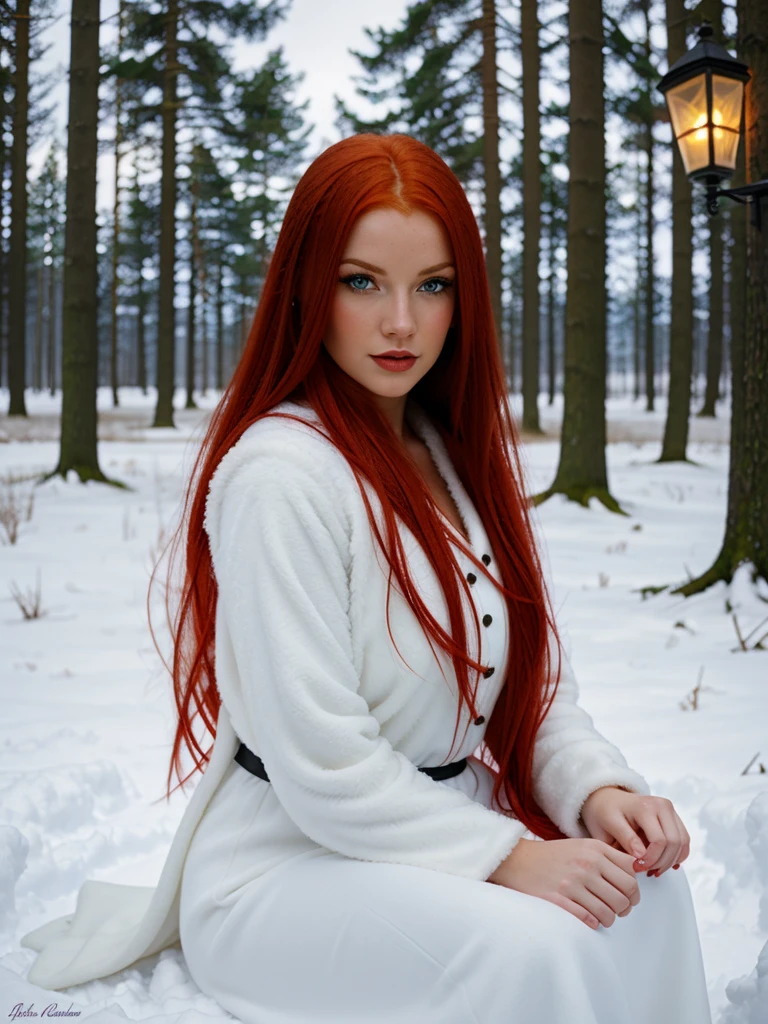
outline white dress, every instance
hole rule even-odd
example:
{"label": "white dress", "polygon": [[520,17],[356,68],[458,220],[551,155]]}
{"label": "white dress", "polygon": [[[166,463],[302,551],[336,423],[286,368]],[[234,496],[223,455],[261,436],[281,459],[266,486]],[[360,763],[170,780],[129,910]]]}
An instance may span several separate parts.
{"label": "white dress", "polygon": [[[625,917],[595,931],[548,901],[479,880],[408,864],[365,861],[314,845],[286,860],[283,847],[272,868],[265,870],[265,843],[285,840],[284,814],[272,785],[233,762],[197,827],[186,856],[181,887],[179,922],[181,943],[191,974],[200,988],[246,1024],[508,1024],[710,1024],[711,1020],[695,915],[684,867],[655,878],[638,875],[642,901]],[[506,627],[483,633],[485,662],[503,666],[507,650],[506,609],[496,589],[481,576],[475,590],[482,609]],[[471,756],[464,773],[439,782],[490,808],[492,775],[478,759]],[[243,823],[233,839],[231,822]],[[457,552],[468,571],[473,565]]]}
{"label": "white dress", "polygon": [[[387,579],[359,489],[341,452],[306,425],[273,418],[256,422],[220,461],[207,496],[205,518],[219,590],[216,618],[216,684],[222,701],[213,752],[176,833],[156,888],[85,881],[73,913],[43,923],[21,940],[38,954],[26,978],[54,991],[113,974],[179,941],[198,987],[246,1024],[638,1024],[711,1024],[699,940],[685,868],[652,879],[640,874],[641,901],[627,917],[594,931],[555,904],[484,881],[520,838],[533,838],[507,808],[491,807],[491,772],[476,756],[504,679],[509,631],[505,607],[486,572],[499,578],[488,536],[438,432],[420,408],[409,403],[408,420],[428,447],[468,530],[472,558],[455,547],[471,596],[461,592],[471,653],[496,670],[478,683],[476,719],[464,707],[452,751],[458,693],[450,659],[432,646],[393,583],[387,633]],[[649,786],[581,708],[566,645],[560,684],[534,744],[532,785],[535,801],[568,838],[588,836],[578,814],[589,793],[609,784],[648,794]],[[425,554],[409,531],[401,530],[405,556],[421,597],[443,629],[450,629],[444,597]],[[264,760],[271,782],[258,779],[233,761],[239,739]],[[416,769],[466,757],[471,761],[460,775],[438,782]],[[317,422],[316,416],[287,401],[281,408]],[[480,651],[469,611],[478,612]],[[381,509],[368,491],[379,527]]]}

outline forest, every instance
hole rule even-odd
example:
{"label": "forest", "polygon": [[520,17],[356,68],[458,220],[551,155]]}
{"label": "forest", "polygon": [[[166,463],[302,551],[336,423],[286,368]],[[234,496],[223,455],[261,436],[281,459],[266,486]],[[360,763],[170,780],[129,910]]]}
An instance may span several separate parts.
{"label": "forest", "polygon": [[[555,592],[567,614],[586,706],[658,792],[674,799],[693,836],[687,871],[700,928],[714,1024],[760,1024],[768,1007],[768,688],[768,6],[764,0],[393,0],[375,6],[333,0],[6,0],[0,4],[0,547],[7,584],[0,644],[8,769],[0,769],[0,993],[27,1000],[17,936],[70,902],[79,882],[96,869],[113,879],[155,879],[181,808],[156,808],[168,737],[167,679],[146,640],[147,582],[170,535],[192,449],[244,353],[287,204],[307,165],[334,141],[362,132],[410,134],[432,147],[454,171],[470,200],[482,236],[499,352],[525,458],[530,501],[551,553]],[[200,995],[177,955],[162,958],[126,985],[75,993],[108,1023],[128,1016],[162,1024],[231,1019]],[[313,52],[305,67],[284,40],[292,35]]]}
{"label": "forest", "polygon": [[[396,29],[365,27],[370,53],[354,52],[359,65],[354,100],[335,99],[339,133],[406,131],[427,143],[447,161],[475,202],[483,234],[498,337],[511,392],[522,396],[521,430],[540,434],[539,394],[564,396],[561,456],[555,479],[535,500],[561,493],[585,505],[593,497],[620,514],[620,498],[610,492],[605,468],[605,398],[611,393],[629,394],[650,413],[661,394],[668,402],[659,462],[686,462],[690,417],[715,417],[719,400],[732,397],[730,501],[723,544],[707,571],[684,585],[686,595],[730,577],[745,560],[768,579],[767,339],[768,323],[765,234],[758,225],[761,192],[708,205],[703,187],[730,178],[731,188],[758,182],[768,175],[765,7],[761,0],[628,2],[521,0],[519,7],[490,0],[412,3]],[[277,46],[257,68],[236,71],[230,53],[232,40],[265,40],[291,8],[288,0],[259,3],[125,0],[106,18],[97,0],[72,2],[69,113],[66,153],[51,134],[51,72],[41,68],[46,50],[39,37],[56,13],[52,0],[24,1],[4,14],[2,80],[3,233],[0,260],[0,387],[9,389],[8,417],[25,417],[25,388],[62,394],[60,475],[74,467],[81,479],[104,479],[97,457],[96,390],[105,385],[118,408],[121,386],[155,387],[154,427],[173,427],[175,389],[185,390],[185,408],[196,408],[195,394],[223,388],[244,347],[285,205],[309,153],[310,124],[295,92],[300,81]],[[717,44],[748,68],[740,143],[729,146],[729,167],[689,180],[659,84],[663,73],[704,40]],[[109,147],[113,157],[112,208],[96,209],[97,156]],[[46,150],[37,176],[27,174],[31,146]]]}

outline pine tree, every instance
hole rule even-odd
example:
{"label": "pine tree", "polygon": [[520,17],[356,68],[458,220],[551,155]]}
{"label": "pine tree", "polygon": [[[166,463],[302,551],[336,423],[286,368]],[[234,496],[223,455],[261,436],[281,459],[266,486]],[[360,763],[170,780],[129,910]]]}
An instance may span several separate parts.
{"label": "pine tree", "polygon": [[59,146],[55,140],[51,145],[38,178],[30,183],[29,190],[28,243],[29,263],[37,272],[37,302],[39,314],[33,365],[33,378],[35,387],[41,389],[46,386],[53,392],[56,379],[55,350],[56,298],[56,282],[63,259],[66,191],[65,181],[59,165]]}
{"label": "pine tree", "polygon": [[228,44],[216,39],[214,29],[225,34],[225,41],[240,37],[250,40],[263,38],[288,8],[289,0],[268,0],[248,2],[241,0],[167,0],[159,12],[149,0],[124,0],[126,15],[125,52],[137,54],[109,62],[110,73],[145,86],[147,90],[161,84],[163,95],[160,105],[145,103],[144,118],[160,119],[162,127],[160,249],[158,296],[157,365],[157,402],[153,427],[173,426],[173,398],[176,376],[175,343],[175,304],[177,169],[177,132],[181,119],[189,128],[221,127],[226,117],[227,104],[224,89],[232,78]]}
{"label": "pine tree", "polygon": [[97,279],[96,188],[98,97],[100,58],[99,44],[100,0],[73,0],[71,19],[71,43],[67,161],[65,250],[63,285],[62,352],[62,403],[59,465],[43,479],[56,475],[65,476],[73,468],[82,482],[92,479],[108,482],[98,465],[96,392],[97,382]]}
{"label": "pine tree", "polygon": [[523,265],[523,299],[522,394],[523,400],[522,429],[529,433],[543,433],[539,424],[538,399],[540,387],[540,353],[539,320],[540,316],[539,273],[541,225],[541,174],[539,96],[539,78],[540,74],[538,0],[521,0],[521,43],[523,98],[523,217],[524,224]]}
{"label": "pine tree", "polygon": [[9,281],[9,345],[8,350],[9,416],[26,416],[25,390],[26,380],[26,313],[27,291],[27,185],[30,32],[30,0],[17,0],[15,20],[13,90],[14,94],[12,122],[13,138],[11,154],[11,219],[8,275]]}
{"label": "pine tree", "polygon": [[605,124],[602,10],[600,0],[573,0],[569,8],[570,119],[569,150],[568,282],[566,300],[564,406],[559,465],[553,484],[533,500],[538,504],[557,492],[588,507],[590,497],[597,497],[609,510],[623,512],[608,490],[605,454],[606,434],[605,411],[606,373],[606,207]]}
{"label": "pine tree", "polygon": [[[699,417],[715,417],[716,405],[719,395],[723,356],[724,253],[723,230],[723,218],[719,216],[708,217],[709,237],[709,288],[706,381],[704,401],[698,413]],[[723,5],[721,0],[702,0],[697,12],[708,20],[713,30],[713,39],[721,45],[726,45],[722,24]]]}
{"label": "pine tree", "polygon": [[[687,178],[677,145],[673,143],[672,196],[672,244],[673,248],[669,353],[669,388],[667,412],[662,447],[658,462],[687,461],[687,444],[689,427],[693,346],[692,203],[691,185]],[[691,15],[686,11],[684,0],[666,0],[666,13],[668,44],[667,57],[670,68],[686,51],[687,47],[686,38]]]}
{"label": "pine tree", "polygon": [[[747,225],[745,207],[734,207],[731,212],[732,222],[740,224],[736,237],[746,229],[746,287],[740,292],[744,276],[735,271],[734,303],[745,300],[744,331],[734,330],[731,356],[733,383],[728,504],[724,538],[717,558],[707,572],[672,591],[687,596],[702,592],[716,582],[730,583],[737,568],[748,563],[753,583],[759,578],[768,583],[768,389],[765,385],[768,378],[768,232],[758,229],[751,216]],[[768,42],[764,30],[764,5],[761,0],[737,0],[738,27],[737,56],[749,66],[751,78],[746,90],[744,168],[747,183],[768,179]]]}

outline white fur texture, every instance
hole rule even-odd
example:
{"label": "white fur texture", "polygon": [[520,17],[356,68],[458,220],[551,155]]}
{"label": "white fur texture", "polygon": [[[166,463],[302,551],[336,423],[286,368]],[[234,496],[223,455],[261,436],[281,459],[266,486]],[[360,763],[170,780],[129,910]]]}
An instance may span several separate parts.
{"label": "white fur texture", "polygon": [[[22,944],[39,952],[27,980],[54,990],[104,976],[178,941],[179,890],[186,855],[197,827],[231,764],[239,737],[264,760],[273,787],[258,812],[264,830],[249,862],[253,874],[321,846],[357,859],[407,864],[478,880],[486,879],[527,830],[518,820],[473,798],[463,785],[438,782],[416,769],[472,756],[485,732],[463,709],[457,747],[451,748],[458,699],[451,660],[430,644],[402,595],[392,585],[389,620],[396,646],[389,637],[386,618],[387,577],[352,470],[335,447],[308,426],[274,417],[256,422],[220,461],[207,496],[205,518],[219,590],[216,629],[216,681],[223,703],[212,759],[185,812],[156,889],[86,881],[73,914],[50,922],[23,937]],[[556,698],[538,734],[534,758],[534,797],[567,836],[587,836],[578,814],[589,793],[607,784],[649,794],[646,780],[630,769],[618,749],[596,731],[589,715],[578,704],[578,687],[567,659]],[[490,552],[488,536],[435,428],[417,405],[409,403],[408,418],[428,446],[469,531],[474,561],[454,543],[459,567],[478,576],[470,591],[480,619],[492,607],[495,630],[507,627],[491,578],[499,579],[493,559],[486,570],[479,555]],[[403,529],[404,550],[419,592],[445,630],[450,628],[444,597],[424,553],[411,533]],[[487,723],[505,676],[501,664],[493,676],[479,682],[476,707]],[[468,597],[463,597],[469,643],[478,654]],[[317,421],[312,411],[284,402],[280,408]],[[380,506],[366,487],[381,529]],[[253,778],[256,788],[271,785]]]}

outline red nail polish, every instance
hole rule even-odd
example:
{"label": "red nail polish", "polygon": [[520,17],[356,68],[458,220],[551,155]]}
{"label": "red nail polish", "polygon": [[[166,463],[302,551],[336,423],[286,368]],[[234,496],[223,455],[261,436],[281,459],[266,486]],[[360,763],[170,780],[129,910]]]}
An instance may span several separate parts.
{"label": "red nail polish", "polygon": [[678,870],[681,865],[679,864],[675,864],[673,867],[674,870]]}

